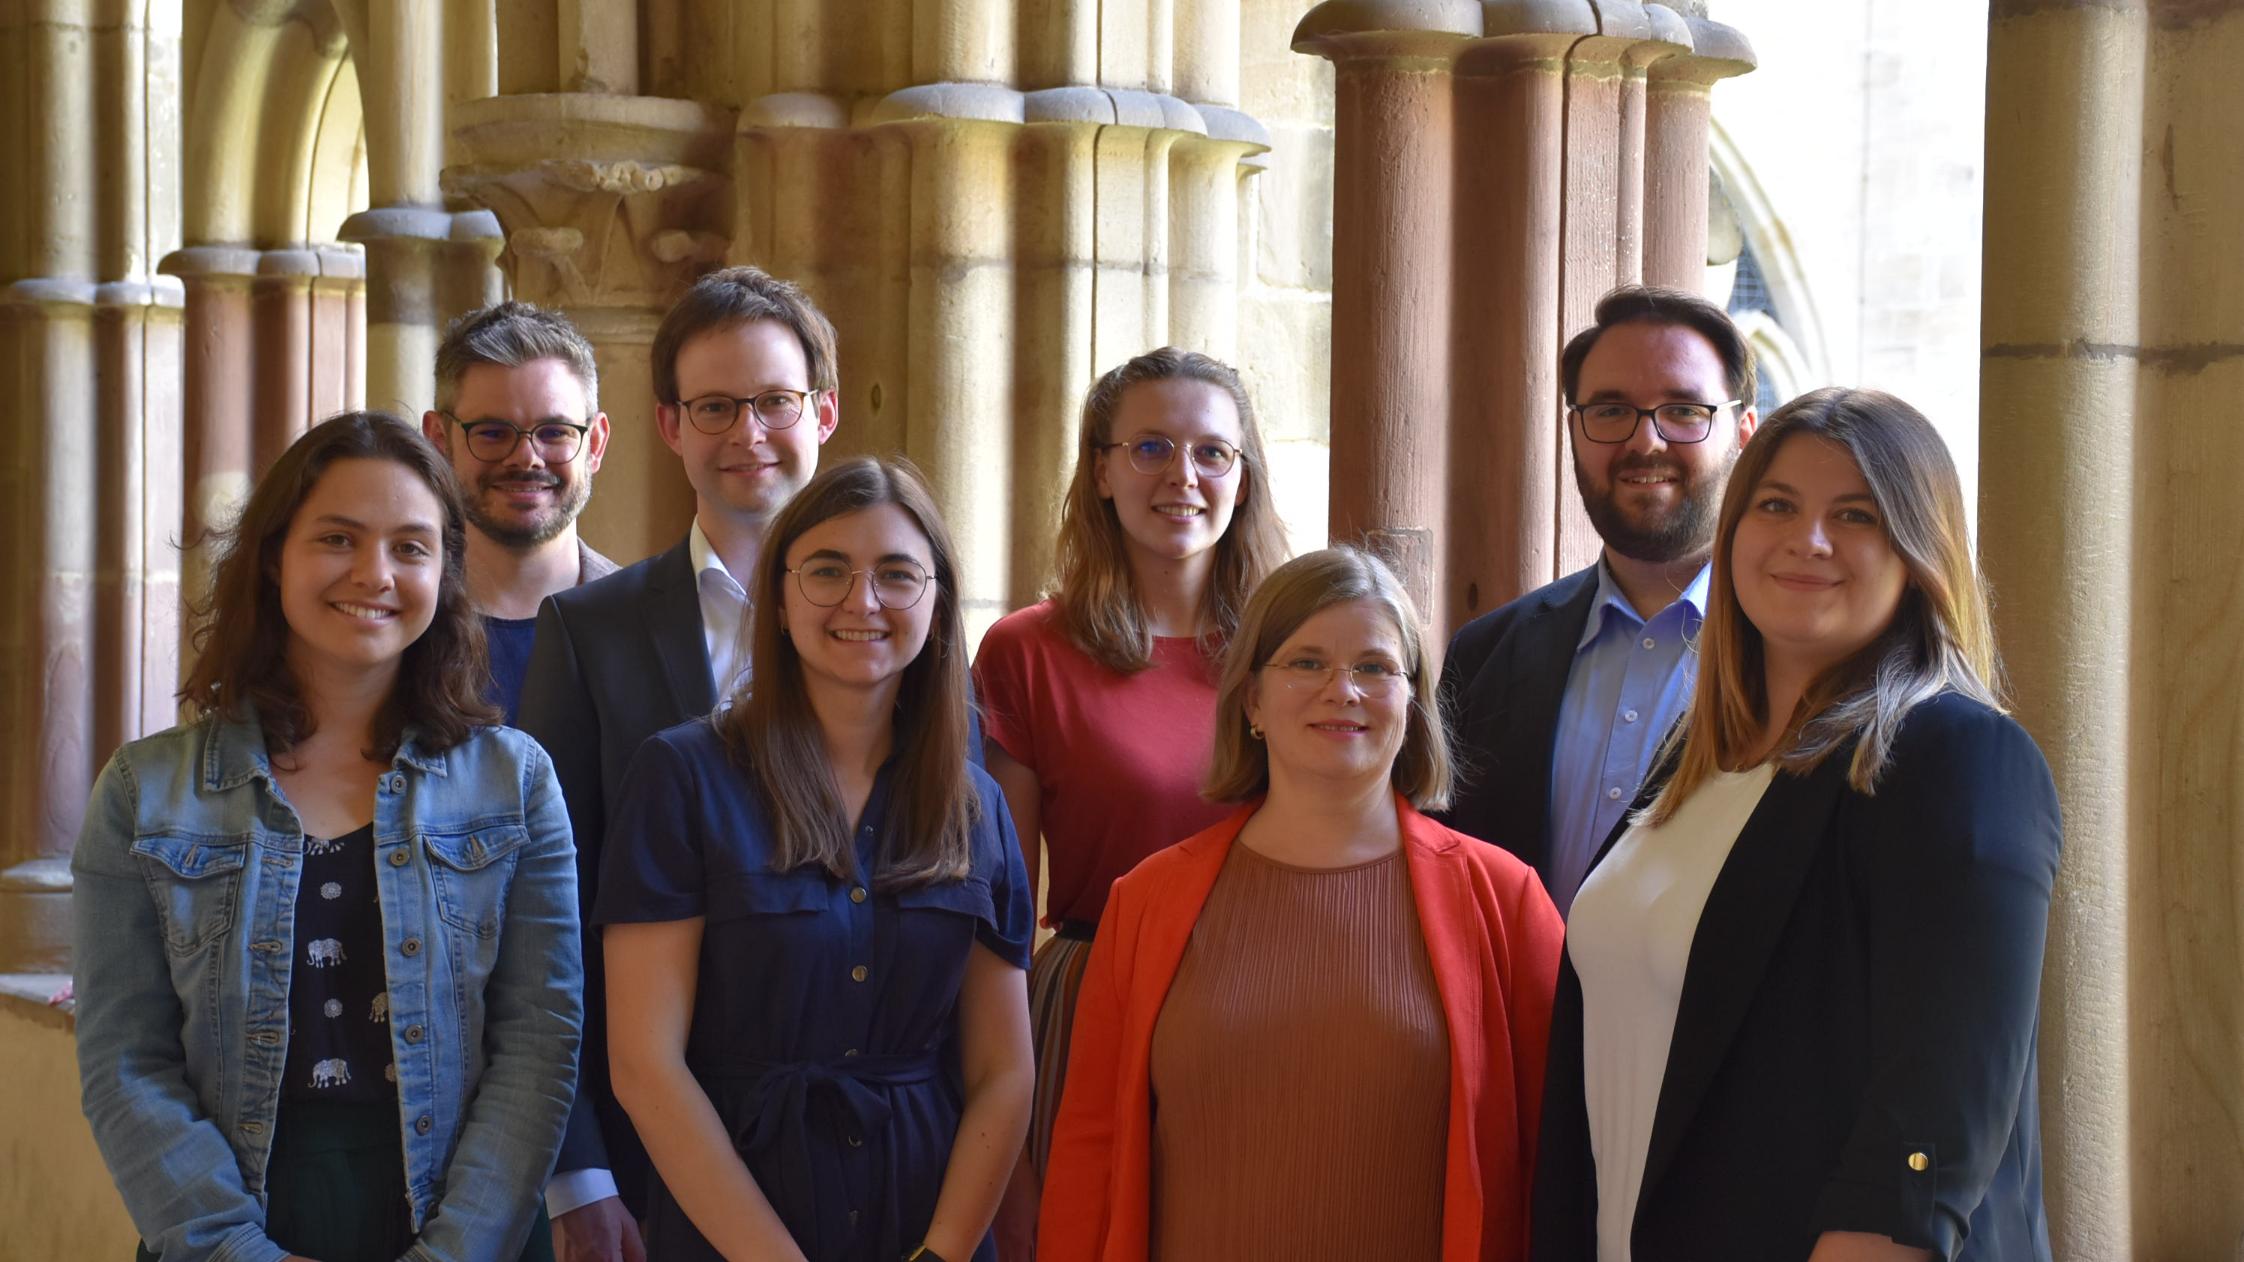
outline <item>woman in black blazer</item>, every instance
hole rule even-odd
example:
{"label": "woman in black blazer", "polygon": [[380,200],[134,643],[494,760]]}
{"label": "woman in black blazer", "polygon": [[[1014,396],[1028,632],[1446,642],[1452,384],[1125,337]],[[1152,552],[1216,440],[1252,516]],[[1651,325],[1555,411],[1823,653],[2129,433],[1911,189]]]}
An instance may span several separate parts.
{"label": "woman in black blazer", "polygon": [[1875,392],[1825,389],[1801,397],[1768,418],[1740,458],[1721,509],[1696,696],[1630,818],[1611,838],[1575,904],[1556,1003],[1533,1212],[1535,1262],[1896,1262],[1929,1258],[2045,1262],[2051,1256],[2042,1205],[2035,1058],[2038,984],[2061,835],[2056,794],[2043,756],[1998,704],[1999,672],[1954,468],[1935,430],[1903,401]]}

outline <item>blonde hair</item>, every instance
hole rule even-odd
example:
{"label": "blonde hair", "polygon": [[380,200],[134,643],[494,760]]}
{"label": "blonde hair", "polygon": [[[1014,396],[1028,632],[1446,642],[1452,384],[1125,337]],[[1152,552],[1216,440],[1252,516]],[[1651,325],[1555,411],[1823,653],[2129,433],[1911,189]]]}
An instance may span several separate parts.
{"label": "blonde hair", "polygon": [[1223,657],[1218,690],[1211,766],[1202,793],[1212,801],[1243,801],[1266,791],[1269,783],[1268,749],[1250,730],[1246,699],[1258,671],[1307,620],[1328,607],[1353,601],[1375,602],[1392,619],[1400,639],[1409,692],[1404,738],[1391,772],[1392,786],[1422,810],[1446,807],[1453,787],[1453,765],[1436,697],[1436,680],[1424,654],[1424,634],[1416,609],[1400,580],[1378,556],[1354,547],[1338,546],[1300,555],[1276,569],[1254,591]]}
{"label": "blonde hair", "polygon": [[1214,546],[1215,564],[1202,609],[1201,649],[1212,658],[1235,631],[1249,593],[1285,556],[1284,534],[1268,489],[1268,466],[1254,409],[1236,370],[1209,355],[1165,346],[1134,358],[1104,374],[1087,394],[1080,426],[1076,468],[1063,502],[1056,557],[1057,584],[1050,597],[1070,638],[1091,657],[1118,673],[1133,674],[1152,665],[1152,635],[1128,559],[1125,537],[1114,504],[1099,495],[1095,473],[1124,393],[1135,384],[1178,379],[1202,382],[1226,391],[1235,406],[1241,429],[1239,489],[1229,526]]}
{"label": "blonde hair", "polygon": [[1908,711],[1943,692],[1957,692],[2000,710],[2001,670],[1992,634],[1987,595],[1970,550],[1961,485],[1948,451],[1929,421],[1904,401],[1879,391],[1825,388],[1799,396],[1762,422],[1733,469],[1719,515],[1707,613],[1698,639],[1699,673],[1692,702],[1661,760],[1674,762],[1676,771],[1640,816],[1648,823],[1665,822],[1711,775],[1742,764],[1759,742],[1768,720],[1762,637],[1739,605],[1730,554],[1741,521],[1780,448],[1795,437],[1823,438],[1847,450],[1871,489],[1887,540],[1905,567],[1905,589],[1891,622],[1874,642],[1812,679],[1771,755],[1788,772],[1803,775],[1852,742],[1847,782],[1860,793],[1872,794]]}

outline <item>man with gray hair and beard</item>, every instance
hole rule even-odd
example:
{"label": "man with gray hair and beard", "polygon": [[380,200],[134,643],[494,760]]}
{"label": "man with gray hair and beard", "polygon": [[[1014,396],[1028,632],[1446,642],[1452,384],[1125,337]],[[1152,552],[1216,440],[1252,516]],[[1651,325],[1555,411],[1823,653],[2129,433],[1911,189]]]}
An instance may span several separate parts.
{"label": "man with gray hair and beard", "polygon": [[1598,562],[1472,621],[1456,633],[1445,659],[1440,687],[1464,770],[1444,824],[1501,846],[1535,867],[1562,916],[1602,846],[1652,768],[1660,742],[1688,703],[1695,680],[1694,642],[1705,612],[1714,528],[1730,468],[1756,425],[1756,379],[1751,348],[1721,308],[1694,294],[1627,285],[1599,300],[1592,325],[1572,338],[1561,353],[1561,378],[1577,488],[1604,546]]}
{"label": "man with gray hair and beard", "polygon": [[423,415],[424,434],[448,456],[465,496],[469,529],[465,559],[468,593],[484,620],[495,687],[492,700],[502,708],[510,725],[516,721],[540,605],[547,596],[610,574],[618,567],[578,539],[576,520],[588,501],[609,437],[609,420],[597,405],[598,372],[590,345],[567,318],[526,303],[509,301],[468,313],[451,324],[436,354],[436,408]]}

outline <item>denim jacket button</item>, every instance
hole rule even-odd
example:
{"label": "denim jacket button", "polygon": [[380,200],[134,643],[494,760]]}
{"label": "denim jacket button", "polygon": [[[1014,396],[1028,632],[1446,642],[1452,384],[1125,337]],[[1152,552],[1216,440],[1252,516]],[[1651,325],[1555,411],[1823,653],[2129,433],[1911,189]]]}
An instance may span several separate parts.
{"label": "denim jacket button", "polygon": [[423,1135],[429,1134],[433,1128],[432,1118],[424,1114],[415,1123],[416,1133]]}
{"label": "denim jacket button", "polygon": [[402,942],[401,947],[402,953],[409,957],[417,955],[421,948],[421,940],[415,937],[409,937]]}
{"label": "denim jacket button", "polygon": [[424,1028],[418,1024],[408,1025],[404,1033],[404,1037],[408,1043],[417,1043],[421,1041],[424,1035]]}
{"label": "denim jacket button", "polygon": [[254,1121],[246,1121],[241,1124],[240,1129],[244,1134],[253,1135],[261,1134],[265,1128],[261,1123]]}
{"label": "denim jacket button", "polygon": [[403,867],[410,861],[409,848],[401,846],[392,850],[387,861],[394,867]]}

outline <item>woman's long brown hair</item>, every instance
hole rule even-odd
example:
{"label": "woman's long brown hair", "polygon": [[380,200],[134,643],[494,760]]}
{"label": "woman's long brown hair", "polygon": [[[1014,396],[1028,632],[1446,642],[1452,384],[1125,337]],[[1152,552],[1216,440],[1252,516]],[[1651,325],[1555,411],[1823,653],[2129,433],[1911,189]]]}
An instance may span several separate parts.
{"label": "woman's long brown hair", "polygon": [[294,442],[259,480],[232,527],[216,532],[219,552],[209,596],[192,607],[196,622],[191,641],[197,655],[177,694],[198,714],[259,721],[268,751],[282,755],[312,734],[316,724],[287,661],[289,630],[276,581],[281,546],[300,506],[331,464],[345,459],[376,459],[400,464],[430,488],[442,510],[442,564],[436,609],[428,629],[406,649],[389,699],[376,716],[369,757],[382,761],[394,756],[408,724],[429,752],[443,751],[464,741],[475,726],[499,723],[502,714],[485,700],[490,675],[483,629],[467,595],[464,564],[466,527],[459,486],[451,468],[415,428],[393,415],[375,410],[340,414],[314,426]]}
{"label": "woman's long brown hair", "polygon": [[1718,519],[1707,612],[1698,640],[1699,670],[1694,696],[1678,729],[1677,770],[1642,814],[1648,823],[1665,822],[1696,789],[1722,769],[1737,770],[1759,742],[1769,718],[1762,638],[1739,604],[1730,554],[1739,525],[1783,443],[1810,438],[1831,441],[1848,451],[1871,489],[1886,536],[1907,572],[1903,594],[1891,622],[1876,640],[1812,680],[1770,755],[1786,771],[1802,775],[1854,741],[1847,779],[1858,792],[1872,794],[1908,711],[1942,692],[1958,692],[2000,710],[2001,675],[1985,589],[1971,553],[1959,477],[1940,435],[1919,412],[1895,396],[1872,390],[1823,388],[1798,397],[1763,420],[1732,471]]}
{"label": "woman's long brown hair", "polygon": [[751,684],[714,718],[734,762],[755,779],[764,794],[775,832],[772,866],[781,871],[813,865],[842,880],[859,878],[850,820],[845,816],[816,715],[809,702],[799,653],[781,629],[789,549],[804,533],[827,520],[893,503],[914,521],[930,545],[935,606],[926,644],[904,671],[896,703],[891,794],[874,872],[863,876],[882,889],[964,878],[971,866],[970,828],[980,804],[967,770],[969,695],[954,546],[923,477],[907,460],[861,456],[821,472],[779,512],[768,531],[755,574]]}
{"label": "woman's long brown hair", "polygon": [[1237,409],[1242,435],[1238,493],[1229,527],[1215,545],[1215,564],[1201,614],[1202,650],[1213,660],[1236,629],[1251,591],[1287,557],[1284,533],[1271,497],[1267,458],[1252,403],[1236,371],[1212,356],[1165,346],[1130,360],[1102,375],[1086,397],[1080,426],[1076,468],[1063,503],[1056,561],[1058,583],[1051,596],[1070,637],[1091,657],[1118,673],[1131,674],[1151,667],[1152,636],[1128,558],[1125,536],[1112,501],[1099,496],[1095,468],[1108,443],[1122,397],[1135,384],[1178,379],[1202,382],[1226,391]]}

